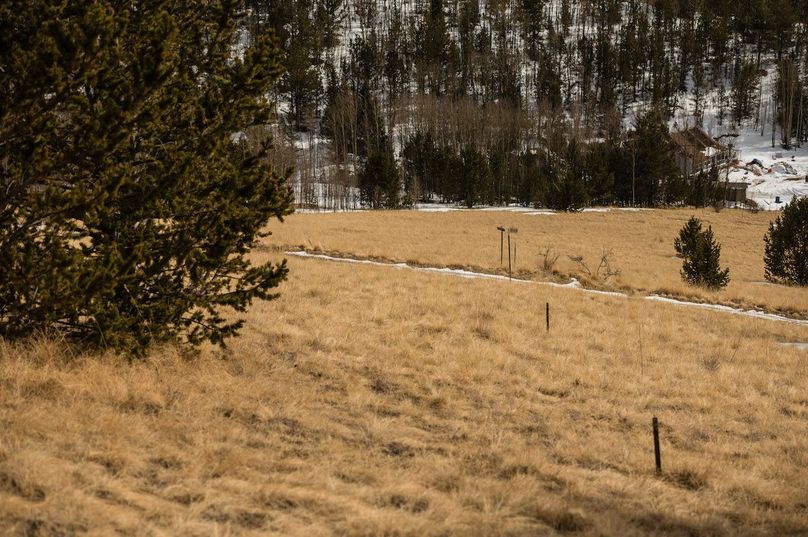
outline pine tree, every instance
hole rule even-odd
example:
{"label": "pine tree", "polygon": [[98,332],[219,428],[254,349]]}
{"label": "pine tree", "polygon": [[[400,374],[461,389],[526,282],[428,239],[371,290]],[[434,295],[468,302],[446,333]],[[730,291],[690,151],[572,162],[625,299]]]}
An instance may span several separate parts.
{"label": "pine tree", "polygon": [[324,42],[333,42],[334,36],[328,33],[333,31],[328,10],[337,10],[339,2],[331,1],[321,8],[312,0],[303,0],[292,2],[269,2],[267,8],[270,13],[266,26],[274,31],[279,38],[281,47],[285,53],[283,60],[284,72],[278,83],[278,89],[290,106],[288,118],[294,128],[300,132],[308,127],[308,122],[313,116],[323,91],[320,63]]}
{"label": "pine tree", "polygon": [[416,52],[418,60],[419,77],[423,80],[422,86],[432,94],[441,95],[446,76],[445,70],[448,63],[450,40],[445,18],[443,0],[430,0],[429,8],[425,11],[423,21],[418,30],[418,41],[419,47]]}
{"label": "pine tree", "polygon": [[659,109],[652,109],[638,118],[634,132],[626,149],[629,154],[625,160],[629,163],[623,170],[626,192],[633,186],[632,201],[651,206],[664,202],[678,201],[669,194],[676,192],[675,185],[680,179],[667,126]]}
{"label": "pine tree", "polygon": [[765,238],[765,275],[766,279],[773,282],[804,286],[808,284],[808,198],[795,198],[784,207],[782,212],[770,225],[769,230]]}
{"label": "pine tree", "polygon": [[578,143],[573,140],[568,144],[563,159],[556,155],[548,155],[548,172],[550,176],[550,183],[548,187],[546,202],[548,207],[556,210],[569,211],[580,210],[588,204],[589,200],[587,189],[583,179],[587,176],[585,169],[585,162]]}
{"label": "pine tree", "polygon": [[520,0],[518,4],[520,11],[523,39],[526,45],[527,56],[534,61],[538,59],[538,52],[540,47],[544,20],[543,21],[544,0]]}
{"label": "pine tree", "polygon": [[750,62],[736,65],[734,76],[732,83],[732,111],[733,119],[736,124],[740,124],[743,120],[752,116],[754,100],[758,83],[758,77],[757,68],[754,63]]}
{"label": "pine tree", "polygon": [[0,4],[0,266],[0,337],[24,337],[41,330],[56,330],[83,342],[141,353],[149,343],[182,337],[192,344],[207,340],[220,343],[237,332],[243,322],[224,315],[226,310],[244,311],[254,298],[268,299],[287,273],[286,263],[253,265],[247,256],[270,217],[281,218],[290,212],[291,197],[284,178],[275,174],[262,162],[263,150],[248,150],[243,133],[268,123],[271,111],[265,96],[280,74],[278,49],[272,36],[263,33],[246,46],[238,38],[244,9],[238,0],[155,0],[147,6],[128,1],[64,2],[28,0]]}
{"label": "pine tree", "polygon": [[458,178],[457,184],[459,189],[458,191],[457,200],[469,208],[480,202],[481,195],[481,191],[488,181],[489,173],[488,164],[483,153],[476,148],[470,145],[465,145],[460,151],[457,165],[455,168]]}
{"label": "pine tree", "polygon": [[714,239],[711,227],[704,231],[700,220],[692,216],[682,229],[674,242],[674,247],[679,257],[683,258],[683,266],[681,272],[682,279],[691,284],[705,287],[709,289],[716,290],[726,286],[729,281],[729,269],[720,270],[720,245]]}
{"label": "pine tree", "polygon": [[383,134],[368,147],[368,155],[363,164],[358,177],[361,198],[364,205],[371,208],[398,208],[402,205],[401,194],[401,180],[391,141],[386,134]]}

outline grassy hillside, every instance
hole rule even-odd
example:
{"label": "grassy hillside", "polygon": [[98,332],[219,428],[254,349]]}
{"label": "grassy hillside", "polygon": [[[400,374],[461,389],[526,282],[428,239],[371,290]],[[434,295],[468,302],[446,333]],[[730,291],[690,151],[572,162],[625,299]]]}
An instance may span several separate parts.
{"label": "grassy hillside", "polygon": [[[645,294],[653,292],[693,300],[775,311],[802,318],[808,318],[808,289],[771,285],[764,281],[764,237],[775,214],[728,210],[717,213],[711,209],[682,209],[676,210],[586,212],[582,213],[530,214],[495,211],[459,211],[440,213],[401,211],[392,216],[390,212],[366,212],[292,215],[276,232],[275,241],[290,247],[442,266],[461,266],[489,272],[507,273],[507,244],[504,264],[500,266],[500,226],[518,228],[518,233],[512,235],[516,255],[514,270],[524,277],[546,279],[576,277],[591,287],[627,290]],[[681,260],[674,257],[673,240],[690,215],[695,215],[713,228],[717,240],[722,244],[721,261],[730,271],[731,282],[727,288],[718,293],[701,290],[683,283],[680,278]],[[621,270],[621,276],[606,281],[590,275],[569,257],[581,256],[591,272],[595,273],[603,252],[613,250],[611,265]],[[543,271],[543,253],[548,246],[559,256],[552,275]]]}
{"label": "grassy hillside", "polygon": [[[808,331],[802,327],[625,298],[586,295],[575,291],[312,260],[291,260],[291,277],[278,301],[253,306],[243,335],[224,352],[210,347],[191,357],[170,348],[156,349],[146,360],[127,363],[113,356],[76,355],[61,343],[0,344],[0,531],[5,535],[503,535],[806,535],[808,515],[804,486],[808,479],[808,367],[804,351],[782,346],[781,341],[808,341]],[[650,421],[654,414],[661,420],[663,475],[655,476]],[[551,302],[553,317],[551,333],[544,332],[544,303]],[[304,218],[295,216],[289,227],[293,231]]]}

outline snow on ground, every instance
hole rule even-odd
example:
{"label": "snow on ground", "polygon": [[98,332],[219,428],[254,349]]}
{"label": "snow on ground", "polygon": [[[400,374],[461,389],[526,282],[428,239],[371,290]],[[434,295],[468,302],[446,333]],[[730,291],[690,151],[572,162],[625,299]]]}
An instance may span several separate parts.
{"label": "snow on ground", "polygon": [[[778,142],[772,149],[770,132],[763,136],[757,131],[745,130],[740,132],[734,144],[739,153],[738,157],[742,166],[756,159],[762,162],[763,166],[748,166],[732,169],[728,176],[730,182],[744,182],[751,185],[747,190],[747,198],[756,202],[759,208],[766,210],[779,210],[794,197],[808,197],[808,183],[805,179],[808,175],[808,148],[804,147],[787,150],[781,149]],[[776,202],[779,196],[780,203]]]}
{"label": "snow on ground", "polygon": [[[416,203],[413,208],[416,210],[424,212],[438,212],[461,211],[467,210],[480,211],[514,212],[528,216],[538,216],[555,215],[559,212],[551,209],[539,209],[519,205],[501,206],[476,206],[470,209],[462,205],[445,203]],[[643,208],[623,207],[592,207],[590,208],[584,208],[581,212],[590,213],[604,213],[614,211],[626,211],[635,212],[647,210]]]}
{"label": "snow on ground", "polygon": [[[413,208],[418,211],[427,212],[439,212],[462,211],[470,210],[481,211],[503,211],[527,214],[534,214],[541,212],[531,207],[525,207],[520,205],[502,206],[477,206],[470,208],[460,204],[446,203],[416,203]],[[540,211],[549,214],[553,214],[553,211]]]}
{"label": "snow on ground", "polygon": [[291,184],[295,201],[298,205],[296,212],[338,212],[356,210],[361,208],[359,188],[332,183],[315,182],[303,183],[298,181]]}
{"label": "snow on ground", "polygon": [[461,210],[462,209],[458,206],[450,204],[438,203],[418,203],[414,205],[414,209],[425,212],[448,212],[452,211]]}
{"label": "snow on ground", "polygon": [[[732,148],[738,153],[739,166],[731,167],[727,176],[722,169],[720,180],[748,183],[747,199],[752,200],[763,210],[779,210],[795,197],[808,197],[808,184],[804,181],[808,173],[808,147],[782,149],[780,126],[775,132],[774,145],[772,141],[772,128],[769,111],[775,108],[773,96],[776,90],[777,68],[772,61],[762,63],[765,73],[758,82],[760,91],[759,104],[755,117],[746,119],[741,125],[735,125],[728,116],[719,120],[721,96],[717,90],[708,91],[704,99],[703,117],[699,120],[692,115],[694,103],[690,94],[685,98],[683,110],[670,119],[669,128],[674,131],[700,124],[708,134],[726,144],[732,142]],[[759,160],[762,166],[745,166],[755,159]]]}
{"label": "snow on ground", "polygon": [[505,210],[510,212],[525,213],[531,213],[536,212],[536,208],[521,206],[515,206],[514,205],[501,207],[499,206],[480,206],[478,210],[485,211],[498,211]]}
{"label": "snow on ground", "polygon": [[795,348],[799,350],[801,350],[808,351],[808,343],[800,342],[785,342],[780,344],[783,345],[781,346]]}
{"label": "snow on ground", "polygon": [[650,295],[643,298],[650,301],[661,302],[683,306],[692,307],[755,318],[784,322],[806,326],[808,326],[808,321],[790,318],[780,315],[768,313],[757,310],[744,310],[718,304],[698,303],[686,301],[655,295]]}
{"label": "snow on ground", "polygon": [[[503,212],[517,213],[527,216],[552,216],[560,213],[551,209],[539,209],[519,205],[499,206],[476,205],[472,209],[460,204],[444,203],[416,203],[412,208],[417,211],[438,213],[443,212],[468,211]],[[305,188],[312,188],[317,191],[311,197],[313,201],[306,206],[295,210],[300,213],[359,211],[364,210],[359,203],[359,195],[357,187],[348,187],[352,196],[348,203],[342,203],[342,206],[336,206],[333,200],[328,202],[324,193],[326,184],[313,183],[305,186]],[[581,209],[585,213],[605,213],[615,211],[635,212],[651,210],[646,208],[622,207],[593,207]],[[304,188],[300,184],[296,182],[295,186],[296,198],[298,197],[297,192]],[[319,208],[313,208],[319,198]]]}
{"label": "snow on ground", "polygon": [[[286,255],[337,262],[350,263],[411,270],[421,272],[436,273],[469,279],[480,279],[506,281],[523,284],[529,284],[571,289],[587,293],[622,298],[628,298],[628,294],[584,288],[574,277],[569,283],[563,284],[552,282],[515,279],[503,275],[475,272],[461,269],[415,266],[404,263],[390,263],[368,260],[337,257],[323,254],[315,254],[303,251],[287,251]],[[702,309],[765,320],[785,322],[804,326],[808,326],[808,321],[790,318],[757,310],[744,310],[716,304],[708,304],[691,302],[654,295],[642,297],[646,300]]]}

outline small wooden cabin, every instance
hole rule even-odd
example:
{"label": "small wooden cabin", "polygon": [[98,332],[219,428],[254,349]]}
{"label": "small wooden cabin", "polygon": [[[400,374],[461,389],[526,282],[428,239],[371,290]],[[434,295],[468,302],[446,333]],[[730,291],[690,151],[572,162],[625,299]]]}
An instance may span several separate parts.
{"label": "small wooden cabin", "polygon": [[670,138],[674,146],[676,163],[683,176],[690,177],[700,172],[710,170],[715,167],[721,167],[729,165],[735,156],[731,148],[710,137],[704,130],[698,127],[694,127],[684,130],[670,133]]}

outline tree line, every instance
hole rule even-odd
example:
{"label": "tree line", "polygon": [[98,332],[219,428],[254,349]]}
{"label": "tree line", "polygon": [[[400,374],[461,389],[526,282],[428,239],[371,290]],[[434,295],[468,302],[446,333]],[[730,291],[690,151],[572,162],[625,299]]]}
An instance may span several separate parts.
{"label": "tree line", "polygon": [[[423,201],[451,201],[467,205],[518,203],[564,208],[596,203],[659,205],[710,201],[709,177],[687,182],[678,178],[667,146],[652,159],[641,158],[644,142],[659,148],[671,118],[677,118],[678,126],[732,127],[753,125],[772,135],[772,142],[787,148],[804,143],[808,132],[804,113],[807,5],[793,0],[655,0],[500,0],[408,1],[386,0],[250,0],[248,34],[254,38],[269,30],[279,35],[286,71],[274,92],[286,136],[275,141],[279,147],[309,135],[311,141],[298,163],[298,180],[358,187],[362,204],[372,207],[400,207]],[[761,84],[772,69],[772,88]]]}

